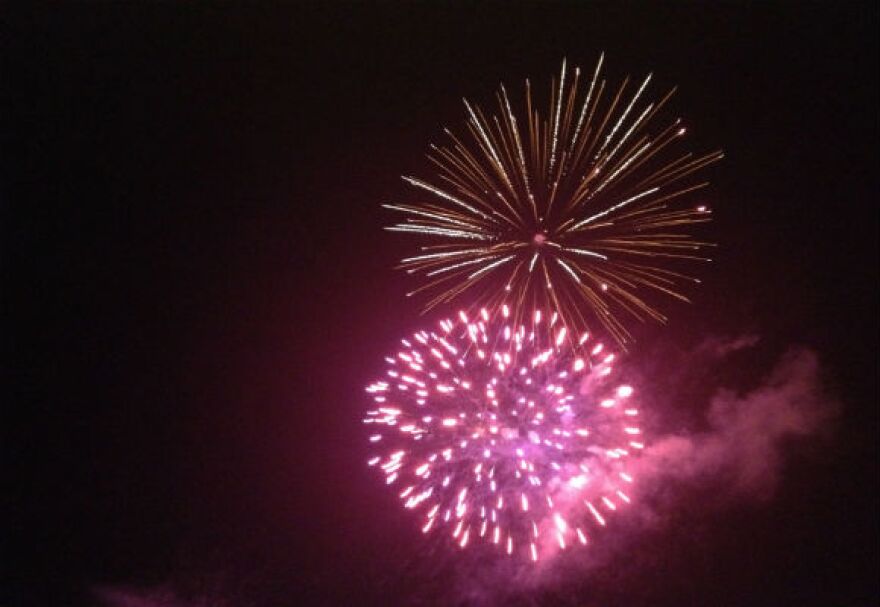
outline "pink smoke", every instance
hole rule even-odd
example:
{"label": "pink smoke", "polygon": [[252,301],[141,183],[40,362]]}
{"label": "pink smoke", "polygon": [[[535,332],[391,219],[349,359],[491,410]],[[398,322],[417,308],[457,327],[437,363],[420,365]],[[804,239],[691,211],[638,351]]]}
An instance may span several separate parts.
{"label": "pink smoke", "polygon": [[[783,470],[787,440],[815,435],[828,429],[838,410],[838,403],[829,396],[822,385],[819,362],[815,353],[806,349],[792,349],[786,353],[757,388],[742,395],[730,389],[719,389],[711,399],[705,418],[708,429],[687,434],[672,434],[655,438],[637,463],[638,476],[648,492],[660,483],[676,480],[687,483],[711,483],[730,496],[768,497],[777,485]],[[703,351],[719,357],[752,344],[758,340],[751,338],[714,343]]]}

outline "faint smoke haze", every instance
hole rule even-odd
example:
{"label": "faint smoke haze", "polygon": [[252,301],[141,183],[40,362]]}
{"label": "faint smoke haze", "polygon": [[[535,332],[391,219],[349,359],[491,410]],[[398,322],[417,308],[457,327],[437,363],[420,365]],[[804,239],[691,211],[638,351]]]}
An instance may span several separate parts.
{"label": "faint smoke haze", "polygon": [[[789,439],[804,438],[828,430],[839,409],[837,401],[829,395],[822,383],[820,363],[815,352],[804,348],[793,348],[786,352],[757,387],[743,394],[729,388],[720,388],[714,393],[707,409],[702,430],[654,437],[634,468],[646,491],[658,483],[672,481],[714,484],[725,494],[763,498],[769,497],[777,485],[784,468],[785,452]],[[735,351],[753,346],[759,340],[754,335],[729,340],[709,340],[697,349],[697,356],[723,357]]]}

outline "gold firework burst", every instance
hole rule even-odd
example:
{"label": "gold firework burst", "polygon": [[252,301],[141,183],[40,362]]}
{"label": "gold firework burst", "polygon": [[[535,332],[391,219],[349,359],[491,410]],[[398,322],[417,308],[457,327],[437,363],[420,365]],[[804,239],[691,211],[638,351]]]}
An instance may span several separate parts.
{"label": "gold firework burst", "polygon": [[709,208],[688,201],[708,183],[697,178],[700,170],[724,156],[719,150],[701,156],[679,150],[686,131],[680,119],[652,121],[674,93],[674,88],[657,101],[644,100],[651,74],[632,92],[628,76],[612,91],[601,74],[603,55],[590,76],[582,79],[579,67],[571,75],[564,60],[558,81],[552,79],[548,118],[543,118],[535,108],[529,80],[525,88],[525,127],[521,126],[503,83],[497,94],[499,114],[489,116],[465,99],[471,138],[467,143],[446,129],[449,145],[432,145],[428,157],[438,170],[433,182],[407,176],[403,178],[429,198],[413,204],[382,205],[407,216],[387,230],[414,233],[433,239],[418,255],[403,259],[399,267],[428,280],[409,294],[430,293],[425,311],[469,293],[468,307],[494,309],[509,301],[516,310],[553,310],[572,337],[600,326],[622,345],[631,338],[623,318],[666,320],[650,301],[657,292],[686,301],[681,284],[699,281],[677,269],[681,261],[706,259],[701,252],[711,244],[697,240],[684,231],[689,226],[710,220]]}

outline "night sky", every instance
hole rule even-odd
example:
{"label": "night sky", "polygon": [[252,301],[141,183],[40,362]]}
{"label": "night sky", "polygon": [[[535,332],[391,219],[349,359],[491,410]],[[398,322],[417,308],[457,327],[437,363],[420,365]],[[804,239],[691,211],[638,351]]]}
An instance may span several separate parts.
{"label": "night sky", "polygon": [[[669,324],[637,326],[633,360],[652,380],[652,355],[693,350],[709,336],[759,335],[760,344],[728,370],[714,370],[708,386],[755,386],[782,353],[794,345],[810,348],[820,359],[823,381],[841,408],[827,432],[784,446],[784,464],[772,495],[719,506],[695,488],[682,488],[681,513],[629,543],[616,560],[571,581],[498,604],[577,605],[878,605],[878,80],[877,3],[797,3],[751,4],[402,4],[222,8],[98,4],[5,10],[0,26],[0,181],[6,360],[3,435],[5,473],[0,605],[239,605],[243,606],[449,604],[450,555],[423,543],[416,524],[365,465],[364,390],[398,337],[420,326],[419,303],[403,295],[415,283],[392,268],[414,242],[380,229],[395,218],[378,206],[413,196],[400,174],[431,175],[424,153],[444,125],[463,132],[463,95],[488,107],[501,80],[517,92],[527,76],[542,90],[564,58],[587,68],[604,49],[611,78],[654,72],[659,89],[680,85],[674,101],[697,150],[724,149],[727,158],[708,172],[713,184],[704,197],[716,212],[708,234],[721,245],[690,306],[663,301]],[[687,432],[697,399],[677,401],[676,431]]]}

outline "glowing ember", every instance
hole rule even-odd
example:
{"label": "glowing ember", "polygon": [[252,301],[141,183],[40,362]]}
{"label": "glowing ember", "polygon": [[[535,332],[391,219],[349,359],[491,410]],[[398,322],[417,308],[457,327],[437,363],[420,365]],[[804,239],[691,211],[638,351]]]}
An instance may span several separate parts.
{"label": "glowing ember", "polygon": [[477,541],[497,546],[500,553],[535,561],[551,549],[562,550],[588,543],[589,529],[607,525],[606,517],[630,503],[631,476],[626,463],[644,446],[632,387],[612,382],[614,356],[606,349],[555,324],[556,315],[535,313],[529,326],[510,324],[510,309],[506,306],[494,312],[483,310],[471,317],[463,311],[455,320],[442,320],[437,331],[424,330],[401,342],[403,349],[387,359],[387,376],[366,388],[377,405],[362,420],[371,427],[369,445],[382,450],[370,456],[367,464],[382,470],[387,485],[394,485],[405,507],[423,512],[422,532],[447,532],[461,549]]}

